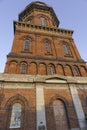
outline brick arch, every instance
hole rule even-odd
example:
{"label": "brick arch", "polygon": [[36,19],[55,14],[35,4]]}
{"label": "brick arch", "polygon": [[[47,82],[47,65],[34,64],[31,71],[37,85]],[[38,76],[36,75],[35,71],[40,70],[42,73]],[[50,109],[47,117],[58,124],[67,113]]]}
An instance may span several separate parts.
{"label": "brick arch", "polygon": [[81,74],[79,67],[77,65],[73,65],[73,70],[74,76],[80,76]]}
{"label": "brick arch", "polygon": [[28,65],[28,62],[24,60],[19,62],[21,63],[19,64],[26,63],[24,64]]}
{"label": "brick arch", "polygon": [[67,40],[60,40],[60,43],[63,44],[64,44],[64,43],[69,45]]}
{"label": "brick arch", "polygon": [[82,76],[87,76],[87,68],[84,66],[80,66],[80,71]]}
{"label": "brick arch", "polygon": [[61,64],[57,64],[56,69],[56,73],[60,75],[64,75],[64,66]]}
{"label": "brick arch", "polygon": [[52,41],[48,38],[44,38],[40,41],[45,43],[47,40],[50,44],[51,42]]}
{"label": "brick arch", "polygon": [[[50,39],[48,38],[45,38],[41,39],[40,43],[41,41],[41,49],[42,47],[41,52],[42,52],[45,54],[50,55],[48,54],[52,54],[52,44],[50,43],[52,43]],[[44,49],[44,52],[43,51]]]}
{"label": "brick arch", "polygon": [[12,107],[15,103],[20,103],[22,107],[22,122],[21,129],[24,129],[24,125],[26,122],[27,121],[28,121],[26,117],[27,117],[27,111],[29,110],[29,106],[28,108],[29,104],[26,98],[23,96],[19,94],[17,94],[9,98],[7,102],[6,103],[5,107],[7,112],[6,113],[6,122],[5,129],[8,130],[9,130],[10,123],[11,119]]}
{"label": "brick arch", "polygon": [[34,17],[34,15],[29,16],[31,17],[26,18],[26,22],[32,22],[32,21]]}
{"label": "brick arch", "polygon": [[66,64],[64,67],[64,72],[66,76],[73,76],[72,67],[70,65]]}
{"label": "brick arch", "polygon": [[28,73],[32,75],[34,74],[35,76],[37,73],[37,63],[35,62],[31,62],[29,65],[28,69]]}
{"label": "brick arch", "polygon": [[31,42],[35,40],[34,39],[32,36],[28,35],[25,35],[20,38],[23,39],[26,40],[24,39],[29,39]]}
{"label": "brick arch", "polygon": [[26,66],[28,66],[28,62],[26,61],[22,61],[18,64],[20,65],[20,68],[22,64],[26,64]]}
{"label": "brick arch", "polygon": [[17,72],[17,68],[18,62],[15,60],[13,60],[9,62],[9,68],[8,69],[9,73],[13,73],[13,74]]}
{"label": "brick arch", "polygon": [[39,62],[38,69],[38,74],[42,75],[46,75],[47,73],[47,68],[45,63],[41,62],[40,64]]}
{"label": "brick arch", "polygon": [[[28,69],[28,63],[25,61],[21,61],[19,67],[19,71],[20,73],[25,73],[23,74],[27,73]],[[23,63],[25,66],[25,71],[23,72],[22,67]]]}
{"label": "brick arch", "polygon": [[57,130],[61,130],[59,129],[64,130],[69,130],[69,125],[68,121],[69,119],[68,118],[66,109],[63,102],[60,100],[58,99],[54,101],[52,107],[53,105],[53,110],[55,122],[55,126]]}
{"label": "brick arch", "polygon": [[[69,47],[70,45],[68,41],[66,40],[60,40],[59,44],[60,43],[63,47],[64,44],[68,46]],[[67,48],[69,49],[71,48]]]}
{"label": "brick arch", "polygon": [[34,17],[37,17],[39,20],[41,16],[42,17],[46,20],[46,26],[49,26],[51,18],[50,20],[50,17],[47,16],[43,14],[38,14]]}
{"label": "brick arch", "polygon": [[23,96],[19,94],[17,94],[9,98],[5,106],[5,108],[9,109],[10,108],[11,108],[13,104],[17,102],[21,103],[24,107],[29,108],[26,106],[29,106],[27,99]]}
{"label": "brick arch", "polygon": [[51,96],[50,103],[48,104],[52,104],[54,100],[57,100],[58,99],[62,101],[66,107],[69,105],[68,101],[65,99],[66,98],[58,94],[55,94],[52,98]]}
{"label": "brick arch", "polygon": [[56,72],[56,68],[54,64],[53,63],[49,63],[47,66],[47,74],[50,75],[51,74],[50,71],[50,67],[52,67],[53,73],[54,75]]}
{"label": "brick arch", "polygon": [[61,39],[60,43],[62,47],[62,49],[64,56],[72,56],[72,54],[69,42],[70,41],[62,40]]}
{"label": "brick arch", "polygon": [[11,62],[16,62],[17,63],[19,62],[15,60],[11,60],[7,63],[11,64]]}
{"label": "brick arch", "polygon": [[[49,108],[50,110],[48,111],[51,111],[51,118],[54,118],[55,123],[54,124],[54,128],[60,130],[60,129],[63,130],[68,130],[70,128],[70,124],[68,114],[69,116],[68,111],[68,107],[69,103],[68,102],[65,98],[58,94],[55,94],[50,100],[49,106],[53,106]],[[63,122],[65,123],[63,125],[62,121]],[[61,124],[62,123],[62,126],[60,126]]]}
{"label": "brick arch", "polygon": [[34,16],[39,18],[42,17],[46,19],[47,20],[49,20],[49,17],[43,14],[38,14]]}
{"label": "brick arch", "polygon": [[[52,25],[53,21],[52,23],[53,19],[55,23],[56,23],[54,19],[52,18],[54,17],[50,17],[50,15],[45,14],[45,15],[41,13],[38,14],[33,17],[37,18],[36,17],[39,19],[41,17],[45,18],[47,21],[47,26],[52,26],[53,24]],[[55,25],[55,24],[54,23],[54,25]]]}
{"label": "brick arch", "polygon": [[[40,19],[40,17],[42,17],[46,19],[47,26],[51,26],[53,22],[53,21],[52,17],[44,15],[45,14],[39,14],[35,16]],[[54,23],[54,25],[55,25],[55,24]]]}

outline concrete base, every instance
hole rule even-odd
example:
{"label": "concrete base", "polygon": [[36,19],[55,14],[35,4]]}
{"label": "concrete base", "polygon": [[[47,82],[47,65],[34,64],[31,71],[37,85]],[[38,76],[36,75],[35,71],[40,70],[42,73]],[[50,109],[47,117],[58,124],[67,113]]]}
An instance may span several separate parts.
{"label": "concrete base", "polygon": [[87,127],[83,128],[73,128],[70,130],[87,130]]}
{"label": "concrete base", "polygon": [[80,130],[80,128],[72,128],[74,129],[70,129],[73,130]]}

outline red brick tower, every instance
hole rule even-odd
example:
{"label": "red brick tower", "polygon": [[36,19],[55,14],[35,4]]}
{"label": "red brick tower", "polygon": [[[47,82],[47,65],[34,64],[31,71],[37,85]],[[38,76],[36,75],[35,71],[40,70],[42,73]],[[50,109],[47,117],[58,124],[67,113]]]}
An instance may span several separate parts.
{"label": "red brick tower", "polygon": [[11,51],[7,56],[7,60],[4,73],[0,73],[0,130],[87,130],[87,87],[87,67],[85,61],[81,59],[81,57],[75,45],[74,41],[72,37],[73,31],[65,29],[59,28],[59,21],[52,7],[50,7],[44,3],[36,1],[29,4],[19,15],[19,20],[14,22],[14,38],[12,47]]}
{"label": "red brick tower", "polygon": [[19,74],[24,73],[22,74],[38,75],[36,74],[42,75],[46,75],[55,74],[69,76],[87,76],[86,64],[85,63],[81,58],[81,57],[75,45],[74,41],[72,37],[73,32],[74,31],[65,29],[59,28],[59,21],[53,9],[47,5],[41,2],[33,2],[27,6],[19,15],[19,19],[18,21],[14,21],[14,38],[12,47],[11,51],[7,56],[7,62],[5,68],[5,73],[12,73]]}

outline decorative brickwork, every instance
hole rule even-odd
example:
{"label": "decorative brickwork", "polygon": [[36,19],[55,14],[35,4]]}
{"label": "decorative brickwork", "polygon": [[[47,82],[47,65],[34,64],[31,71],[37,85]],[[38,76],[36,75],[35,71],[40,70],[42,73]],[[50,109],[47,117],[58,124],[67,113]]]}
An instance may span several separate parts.
{"label": "decorative brickwork", "polygon": [[[22,73],[21,69],[23,62],[26,66],[25,71],[23,71],[23,73],[32,75],[36,74],[35,75],[39,74],[40,75],[49,75],[51,74],[49,70],[50,70],[49,66],[51,63],[54,67],[54,70],[53,70],[55,74],[63,75],[68,76],[87,76],[87,68],[85,63],[86,62],[82,60],[80,55],[78,51],[72,38],[73,31],[71,30],[63,29],[59,28],[59,21],[54,12],[52,8],[46,5],[38,3],[38,2],[31,3],[23,12],[19,14],[19,21],[15,21],[14,24],[14,38],[12,48],[10,53],[8,54],[5,69],[5,73],[13,73],[20,74]],[[40,18],[43,19],[41,18],[45,19],[45,25],[40,25]],[[25,41],[29,41],[29,45],[27,50],[25,50]],[[78,70],[78,71],[77,75],[74,70],[74,66],[76,66]],[[49,43],[49,46],[47,46],[47,43]],[[55,21],[56,23],[53,22]]]}
{"label": "decorative brickwork", "polygon": [[[59,28],[59,21],[52,7],[49,6],[42,2],[37,1],[29,4],[19,15],[18,21],[14,21],[14,37],[11,52],[7,56],[7,61],[5,67],[4,73],[0,75],[0,130],[87,130],[85,116],[87,113],[87,68],[86,61],[82,60],[77,48],[72,37],[73,31],[65,29]],[[20,103],[20,112],[15,110],[16,109],[12,107]],[[20,125],[13,125],[19,118]],[[12,115],[13,112],[13,117]]]}

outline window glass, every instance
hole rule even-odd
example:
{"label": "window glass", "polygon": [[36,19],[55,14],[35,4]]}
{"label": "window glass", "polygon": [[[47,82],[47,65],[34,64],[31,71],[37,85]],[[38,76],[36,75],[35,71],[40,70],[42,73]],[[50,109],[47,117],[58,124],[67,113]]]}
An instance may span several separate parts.
{"label": "window glass", "polygon": [[10,124],[10,128],[20,128],[21,126],[21,110],[22,112],[21,104],[17,103],[15,103],[12,108],[11,119]]}
{"label": "window glass", "polygon": [[42,17],[40,17],[40,25],[42,26],[46,26],[46,19]]}
{"label": "window glass", "polygon": [[26,73],[26,64],[22,64],[21,69],[21,73]]}
{"label": "window glass", "polygon": [[75,76],[79,76],[79,71],[77,67],[75,65],[74,68],[74,74]]}
{"label": "window glass", "polygon": [[46,48],[46,52],[49,53],[50,53],[50,44],[47,40],[45,44]]}
{"label": "window glass", "polygon": [[29,40],[25,40],[25,44],[24,49],[25,51],[29,51],[30,49],[30,41]]}
{"label": "window glass", "polygon": [[51,75],[54,74],[54,71],[52,66],[49,67],[50,73]]}
{"label": "window glass", "polygon": [[69,55],[69,51],[68,48],[66,44],[63,44],[64,52],[66,55]]}

